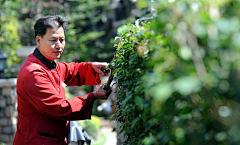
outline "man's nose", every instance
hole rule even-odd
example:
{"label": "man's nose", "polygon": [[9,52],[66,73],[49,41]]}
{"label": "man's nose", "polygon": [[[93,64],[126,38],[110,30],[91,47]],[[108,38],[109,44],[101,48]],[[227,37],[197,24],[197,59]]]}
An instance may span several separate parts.
{"label": "man's nose", "polygon": [[55,44],[55,48],[60,49],[60,46],[61,44],[59,40],[57,40]]}

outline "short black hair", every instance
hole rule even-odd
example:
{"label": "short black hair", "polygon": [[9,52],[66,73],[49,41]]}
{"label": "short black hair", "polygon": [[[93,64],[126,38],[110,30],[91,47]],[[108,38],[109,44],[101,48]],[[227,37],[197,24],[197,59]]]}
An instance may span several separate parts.
{"label": "short black hair", "polygon": [[47,28],[58,28],[62,26],[64,30],[64,34],[66,34],[66,27],[68,23],[67,19],[64,17],[60,15],[49,15],[44,17],[43,17],[37,20],[34,26],[35,34],[35,38],[36,36],[40,36],[42,37],[46,34]]}

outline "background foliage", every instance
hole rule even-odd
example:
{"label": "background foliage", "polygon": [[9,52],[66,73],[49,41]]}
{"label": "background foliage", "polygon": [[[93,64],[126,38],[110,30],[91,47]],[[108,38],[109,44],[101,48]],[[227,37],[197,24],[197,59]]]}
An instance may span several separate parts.
{"label": "background foliage", "polygon": [[[36,20],[43,16],[50,15],[59,14],[65,16],[69,20],[69,24],[67,28],[66,39],[66,44],[65,49],[63,53],[63,57],[61,57],[61,61],[71,62],[72,61],[97,61],[100,59],[106,59],[111,57],[106,55],[105,58],[101,58],[97,57],[99,52],[104,51],[103,47],[97,46],[97,39],[101,36],[103,36],[105,32],[97,29],[97,23],[101,20],[102,16],[102,12],[106,12],[109,11],[106,6],[111,2],[108,0],[97,1],[91,0],[68,0],[52,1],[40,0],[36,1],[32,0],[30,1],[21,1],[22,7],[22,14],[20,18],[22,24],[21,37],[21,43],[24,45],[36,45],[34,35],[33,26]],[[108,47],[107,51],[112,49]],[[88,51],[93,50],[95,51]]]}
{"label": "background foliage", "polygon": [[1,51],[8,57],[7,66],[12,66],[18,64],[20,60],[16,55],[16,49],[22,46],[36,46],[33,27],[37,19],[44,16],[58,14],[65,16],[69,21],[68,30],[66,36],[66,45],[63,57],[61,57],[61,61],[65,61],[69,62],[74,61],[78,62],[80,61],[84,62],[89,61],[110,61],[112,58],[114,50],[112,46],[113,44],[111,38],[115,37],[116,32],[112,31],[111,20],[112,18],[108,16],[112,9],[109,5],[111,0],[103,0],[99,1],[91,0],[59,0],[57,1],[53,0],[47,1],[49,0],[0,0],[1,5],[0,8],[0,43]]}
{"label": "background foliage", "polygon": [[240,140],[239,133],[240,128],[239,123],[240,117],[238,111],[240,107],[239,100],[239,74],[240,58],[239,51],[240,45],[239,36],[240,21],[239,16],[240,12],[239,10],[240,2],[236,0],[157,0],[154,2],[143,0],[137,3],[139,8],[149,7],[154,6],[157,16],[148,24],[143,24],[138,28],[133,25],[129,25],[130,29],[117,38],[121,41],[115,46],[117,47],[115,64],[116,68],[115,72],[119,90],[118,91],[119,96],[116,103],[117,111],[115,115],[122,124],[120,129],[125,132],[126,138],[125,144],[145,144],[194,145],[198,144],[219,145],[239,144]]}
{"label": "background foliage", "polygon": [[0,0],[0,50],[8,56],[7,65],[13,65],[18,63],[19,62],[19,58],[16,55],[16,48],[20,47],[21,46],[20,42],[20,38],[18,32],[18,28],[20,28],[20,26],[17,17],[20,15],[16,12],[19,10],[19,1],[15,0],[14,1],[10,1]]}

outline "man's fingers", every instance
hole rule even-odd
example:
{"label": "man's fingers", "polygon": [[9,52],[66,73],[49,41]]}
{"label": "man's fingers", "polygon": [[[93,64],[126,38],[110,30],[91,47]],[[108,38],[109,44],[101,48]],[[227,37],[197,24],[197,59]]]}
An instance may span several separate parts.
{"label": "man's fingers", "polygon": [[98,63],[98,67],[103,67],[108,65],[108,63],[104,62],[102,63]]}
{"label": "man's fingers", "polygon": [[104,67],[108,65],[109,64],[105,62],[101,63],[97,62],[99,63],[93,64],[97,67],[100,68]]}
{"label": "man's fingers", "polygon": [[105,74],[103,71],[101,71],[102,68],[108,66],[108,63],[104,62],[99,62],[101,63],[97,62],[93,62],[92,65],[93,69],[97,72],[103,76],[108,74],[109,72],[108,70]]}
{"label": "man's fingers", "polygon": [[101,68],[97,68],[96,71],[103,76],[104,76],[104,73],[99,69]]}
{"label": "man's fingers", "polygon": [[110,71],[110,69],[107,70],[106,67],[102,67],[100,70],[104,73],[104,76],[108,74]]}

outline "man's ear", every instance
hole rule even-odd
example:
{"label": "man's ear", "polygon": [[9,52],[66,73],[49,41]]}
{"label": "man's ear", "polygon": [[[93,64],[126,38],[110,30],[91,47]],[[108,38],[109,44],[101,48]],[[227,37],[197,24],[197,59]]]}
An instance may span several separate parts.
{"label": "man's ear", "polygon": [[38,47],[40,45],[41,37],[40,36],[36,36],[36,41]]}

